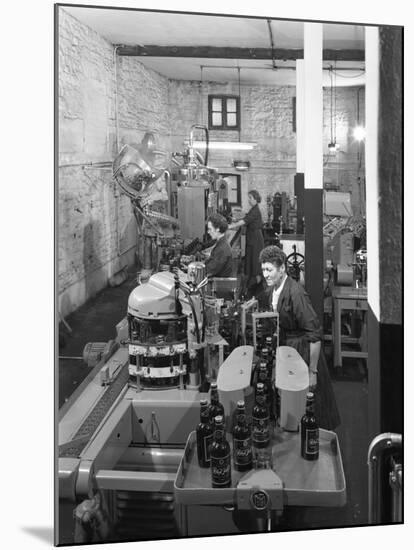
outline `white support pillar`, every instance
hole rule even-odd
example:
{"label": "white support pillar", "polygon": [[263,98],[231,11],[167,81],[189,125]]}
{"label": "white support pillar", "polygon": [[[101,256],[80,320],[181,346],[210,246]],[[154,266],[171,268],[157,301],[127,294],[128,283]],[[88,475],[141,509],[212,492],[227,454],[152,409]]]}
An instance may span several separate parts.
{"label": "white support pillar", "polygon": [[321,323],[323,322],[324,307],[323,286],[324,267],[323,262],[323,99],[322,76],[323,29],[322,23],[304,23],[304,103],[304,208],[305,230],[305,287],[310,296],[312,303]]}
{"label": "white support pillar", "polygon": [[296,62],[296,173],[305,173],[305,83],[304,60],[299,58]]}
{"label": "white support pillar", "polygon": [[304,105],[305,111],[304,146],[305,166],[305,189],[323,189],[323,103],[322,70],[323,25],[320,23],[311,23],[304,23],[304,70],[305,90]]}

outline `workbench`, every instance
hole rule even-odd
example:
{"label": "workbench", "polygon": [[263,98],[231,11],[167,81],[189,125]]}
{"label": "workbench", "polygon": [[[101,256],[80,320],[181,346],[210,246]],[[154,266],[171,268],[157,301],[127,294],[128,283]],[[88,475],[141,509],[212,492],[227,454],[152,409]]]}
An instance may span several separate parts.
{"label": "workbench", "polygon": [[[342,357],[361,358],[366,359],[368,356],[366,348],[367,320],[366,313],[363,313],[363,324],[361,338],[357,338],[352,336],[343,336],[341,327],[342,323],[341,320],[343,311],[361,311],[366,312],[368,308],[367,299],[367,291],[366,287],[359,288],[349,287],[334,287],[332,291],[332,301],[333,305],[332,326],[333,349],[334,357],[334,367],[342,368]],[[342,349],[343,343],[350,344],[360,344],[362,350],[356,351],[346,350]]]}

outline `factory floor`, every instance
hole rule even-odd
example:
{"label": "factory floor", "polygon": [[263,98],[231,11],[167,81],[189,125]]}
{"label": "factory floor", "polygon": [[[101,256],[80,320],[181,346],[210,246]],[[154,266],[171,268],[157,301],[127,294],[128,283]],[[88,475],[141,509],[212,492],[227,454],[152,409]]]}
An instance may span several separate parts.
{"label": "factory floor", "polygon": [[[368,520],[368,486],[367,451],[370,442],[368,438],[368,381],[365,361],[361,359],[345,359],[340,373],[331,369],[331,377],[336,398],[341,417],[341,425],[335,430],[338,436],[347,486],[347,504],[341,508],[296,508],[284,513],[284,519],[277,530],[294,530],[316,528],[366,525]],[[116,337],[115,325],[126,315],[128,297],[131,291],[136,285],[136,272],[132,269],[128,274],[127,280],[120,286],[107,288],[66,318],[67,327],[61,322],[59,329],[59,366],[56,376],[60,408],[86,376],[90,370],[80,358],[87,342],[106,342]],[[72,544],[73,529],[72,508],[66,505],[61,509],[60,534],[61,544]],[[332,365],[332,351],[329,343],[324,346],[328,364]]]}

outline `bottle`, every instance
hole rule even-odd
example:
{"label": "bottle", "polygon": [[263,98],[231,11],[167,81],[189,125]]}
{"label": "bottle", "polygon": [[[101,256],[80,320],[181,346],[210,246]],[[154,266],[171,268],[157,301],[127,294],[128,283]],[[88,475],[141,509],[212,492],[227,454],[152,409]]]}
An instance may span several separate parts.
{"label": "bottle", "polygon": [[237,422],[233,429],[232,436],[233,434],[233,461],[235,469],[239,471],[246,471],[252,469],[252,453],[251,430],[247,423],[245,407],[245,404],[242,400],[237,402],[236,416]]}
{"label": "bottle", "polygon": [[267,365],[269,358],[269,352],[267,347],[263,347],[261,351],[261,361],[266,363]]}
{"label": "bottle", "polygon": [[224,427],[224,420],[222,415],[217,415],[214,420],[214,438],[210,449],[211,463],[211,468],[212,488],[225,488],[231,486],[231,459],[230,446],[226,438]]}
{"label": "bottle", "polygon": [[213,427],[210,422],[208,399],[202,399],[200,402],[200,422],[197,427],[196,430],[197,454],[199,466],[203,468],[211,466],[210,448],[213,440]]}
{"label": "bottle", "polygon": [[273,353],[273,340],[271,336],[267,336],[265,340],[265,344],[267,349],[268,349],[269,355],[272,355]]}
{"label": "bottle", "polygon": [[217,387],[217,383],[211,383],[210,390],[210,404],[209,409],[210,421],[213,425],[214,421],[214,418],[219,415],[223,416],[224,421],[224,409],[223,405],[219,401],[219,396]]}
{"label": "bottle", "polygon": [[270,442],[269,410],[265,403],[264,386],[260,381],[256,387],[256,402],[252,412],[252,445],[258,448],[263,448],[268,446]]}
{"label": "bottle", "polygon": [[267,366],[265,362],[260,362],[259,367],[257,378],[256,389],[257,393],[257,386],[259,383],[263,384],[263,389],[265,397],[266,406],[270,409],[271,393],[271,384],[269,379]]}
{"label": "bottle", "polygon": [[306,411],[301,420],[301,456],[307,460],[317,460],[319,455],[319,430],[314,413],[314,396],[313,392],[308,392],[306,396]]}
{"label": "bottle", "polygon": [[268,354],[267,363],[270,376],[271,378],[274,366],[274,355],[273,344],[273,340],[271,336],[267,336],[265,341],[266,347],[268,351],[267,356]]}
{"label": "bottle", "polygon": [[255,456],[254,465],[255,469],[272,469],[272,465],[271,454],[268,449],[258,449],[255,454]]}

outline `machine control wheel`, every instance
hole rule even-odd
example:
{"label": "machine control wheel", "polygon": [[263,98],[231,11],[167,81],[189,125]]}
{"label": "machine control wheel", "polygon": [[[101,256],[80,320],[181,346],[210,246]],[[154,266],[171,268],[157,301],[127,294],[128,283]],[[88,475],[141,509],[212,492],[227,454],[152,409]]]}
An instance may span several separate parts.
{"label": "machine control wheel", "polygon": [[294,252],[288,255],[286,260],[287,268],[287,273],[295,280],[299,282],[300,278],[301,272],[304,272],[305,262],[305,257],[301,254],[296,251],[296,245],[293,245]]}

